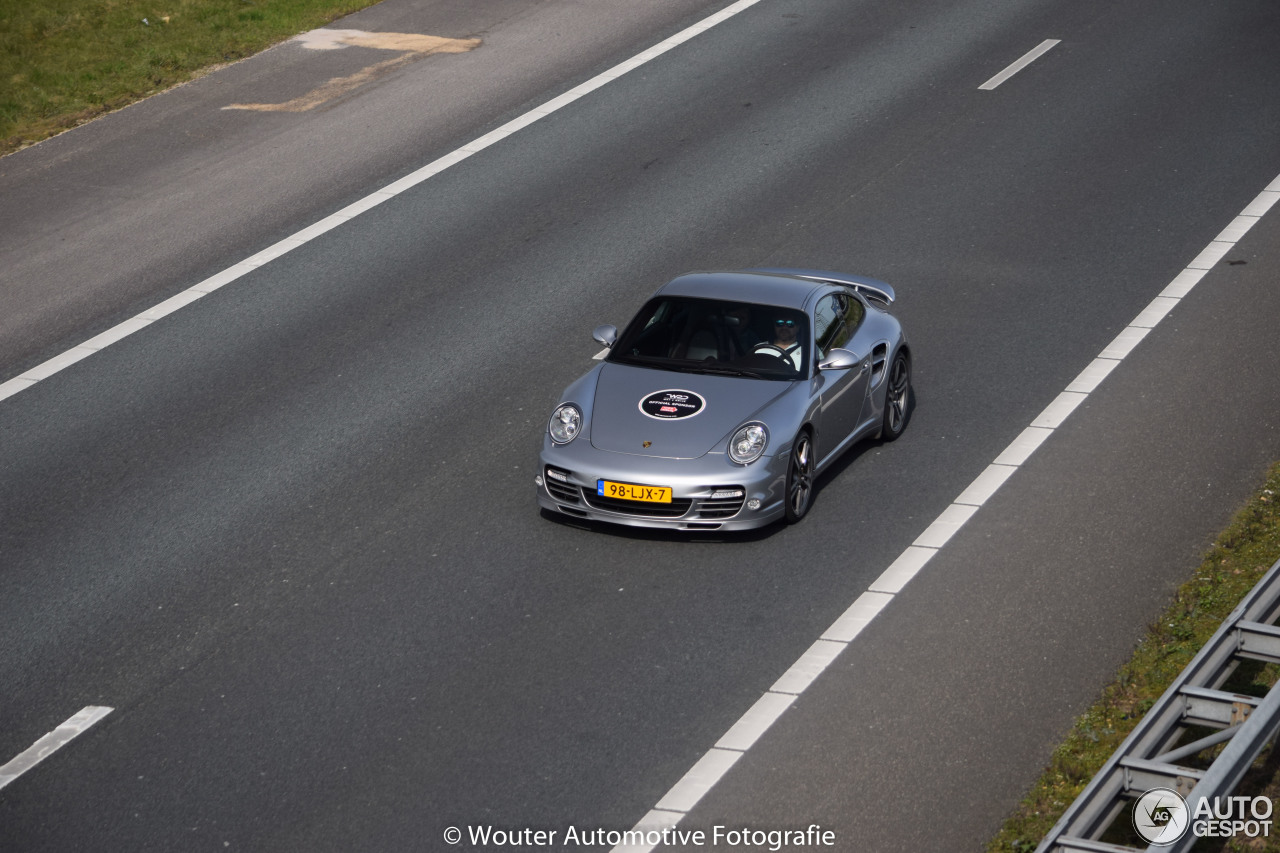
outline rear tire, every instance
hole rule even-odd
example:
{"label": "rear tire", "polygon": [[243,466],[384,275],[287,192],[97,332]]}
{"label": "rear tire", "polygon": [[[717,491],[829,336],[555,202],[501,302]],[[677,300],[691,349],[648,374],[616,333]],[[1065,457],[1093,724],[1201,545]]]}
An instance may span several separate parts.
{"label": "rear tire", "polygon": [[896,440],[905,430],[908,420],[911,389],[910,382],[910,360],[906,353],[899,351],[895,357],[888,377],[881,433],[881,439],[886,442]]}
{"label": "rear tire", "polygon": [[808,430],[802,430],[797,434],[790,456],[786,485],[785,504],[785,516],[788,523],[795,523],[801,520],[810,508],[813,498],[813,467],[812,440]]}

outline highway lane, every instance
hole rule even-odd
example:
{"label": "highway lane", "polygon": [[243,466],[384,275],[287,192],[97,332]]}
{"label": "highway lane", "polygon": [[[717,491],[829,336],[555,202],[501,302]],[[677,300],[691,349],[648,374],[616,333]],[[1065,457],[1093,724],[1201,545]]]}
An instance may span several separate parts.
{"label": "highway lane", "polygon": [[[1255,228],[1230,256],[1238,262],[1212,271],[945,547],[683,823],[686,829],[745,824],[766,829],[815,822],[877,850],[980,849],[1031,785],[1070,725],[1112,678],[1176,587],[1188,579],[1207,548],[1274,461],[1280,436],[1280,348],[1269,331],[1280,307],[1272,270],[1280,252],[1280,219],[1271,217]],[[1245,413],[1236,405],[1244,388],[1251,397]],[[948,818],[937,820],[938,802],[948,803]]]}
{"label": "highway lane", "polygon": [[[1140,52],[1132,49],[1143,8],[1035,6],[824,9],[820,3],[764,4],[697,42],[118,345],[9,400],[0,411],[4,447],[3,656],[0,755],[12,755],[86,703],[113,705],[113,716],[0,795],[4,837],[27,849],[67,849],[102,835],[134,850],[206,846],[432,849],[448,824],[630,826],[986,464],[1276,172],[1270,62],[1260,4],[1165,13]],[[828,480],[805,524],[727,542],[577,529],[541,520],[531,507],[532,451],[554,394],[589,363],[591,326],[625,317],[664,277],[687,268],[800,262],[868,272],[895,282],[917,347],[919,408],[908,436],[891,447],[867,446]],[[1064,43],[996,93],[976,92],[982,81],[1050,34]],[[1064,694],[1081,702],[1091,673],[1131,641],[1131,634],[1076,652],[1086,663]],[[1251,463],[1276,441],[1239,425],[1223,445]],[[1158,104],[1172,61],[1202,89],[1178,89],[1179,111]],[[1217,519],[1169,534],[1191,555]],[[1261,392],[1241,402],[1240,425],[1275,411]],[[905,747],[886,736],[881,766],[858,775],[889,775]],[[1011,689],[984,656],[960,643],[966,664]],[[1118,607],[1116,617],[1153,613],[1158,589]],[[902,641],[887,621],[878,644],[856,650],[873,660]],[[777,798],[790,822],[807,823],[809,802]],[[1082,613],[1115,597],[1083,590]],[[1022,771],[1044,759],[1031,748],[1014,757]],[[866,702],[893,704],[896,679]],[[1142,524],[1142,514],[1111,507],[1124,524]]]}
{"label": "highway lane", "polygon": [[[293,40],[0,161],[0,378],[8,379],[97,332],[226,267],[228,257],[245,257],[459,145],[629,55],[634,44],[657,42],[715,5],[704,0],[527,4],[518,0],[459,3],[452,0],[389,0],[343,19],[341,29],[442,38],[479,45],[460,53],[431,54],[390,70],[383,65],[407,54],[392,49],[351,45],[322,51]],[[308,111],[228,109],[236,104],[283,105],[319,93]]]}

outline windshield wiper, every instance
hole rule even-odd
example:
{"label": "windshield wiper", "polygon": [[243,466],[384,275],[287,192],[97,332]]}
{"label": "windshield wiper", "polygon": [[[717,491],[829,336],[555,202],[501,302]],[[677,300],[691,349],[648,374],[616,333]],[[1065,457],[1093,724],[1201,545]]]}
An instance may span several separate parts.
{"label": "windshield wiper", "polygon": [[730,365],[700,362],[687,363],[689,372],[712,374],[740,376],[757,379],[769,379],[776,378],[761,373]]}
{"label": "windshield wiper", "polygon": [[718,375],[739,376],[756,379],[769,380],[790,378],[763,373],[715,361],[675,358],[645,357],[620,354],[609,356],[609,361],[662,370],[673,370],[683,372]]}

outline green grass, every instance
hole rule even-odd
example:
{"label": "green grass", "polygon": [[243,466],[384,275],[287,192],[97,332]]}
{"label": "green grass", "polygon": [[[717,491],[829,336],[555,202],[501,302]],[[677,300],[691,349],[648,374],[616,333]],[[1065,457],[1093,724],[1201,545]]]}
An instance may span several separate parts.
{"label": "green grass", "polygon": [[0,154],[8,153],[194,77],[209,68],[249,56],[273,44],[372,4],[372,0],[0,0]]}
{"label": "green grass", "polygon": [[[1132,658],[1104,690],[1100,699],[1081,717],[1053,755],[1048,768],[987,849],[989,853],[1030,853],[1147,711],[1259,579],[1280,557],[1280,463],[1271,468],[1266,483],[1218,539],[1193,577],[1180,588],[1172,604],[1152,626]],[[1236,793],[1280,797],[1280,750],[1266,750]],[[1241,666],[1227,685],[1236,692],[1260,695],[1277,679],[1277,667]],[[1280,837],[1249,842],[1243,837],[1214,845],[1203,839],[1195,850],[1280,851]],[[1102,840],[1134,844],[1121,833]]]}

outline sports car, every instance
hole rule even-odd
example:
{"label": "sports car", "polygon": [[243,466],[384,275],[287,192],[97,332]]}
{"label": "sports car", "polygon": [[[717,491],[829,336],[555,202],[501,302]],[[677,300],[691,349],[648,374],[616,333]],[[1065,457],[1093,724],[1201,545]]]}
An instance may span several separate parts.
{"label": "sports car", "polygon": [[760,269],[682,274],[659,289],[621,332],[610,324],[596,328],[592,337],[606,348],[600,363],[564,390],[547,423],[536,481],[539,505],[553,513],[625,525],[690,530],[735,530],[801,520],[813,502],[816,476],[862,438],[892,441],[904,432],[910,411],[912,356],[900,322],[888,311],[896,298],[892,287],[875,279],[814,270]]}

